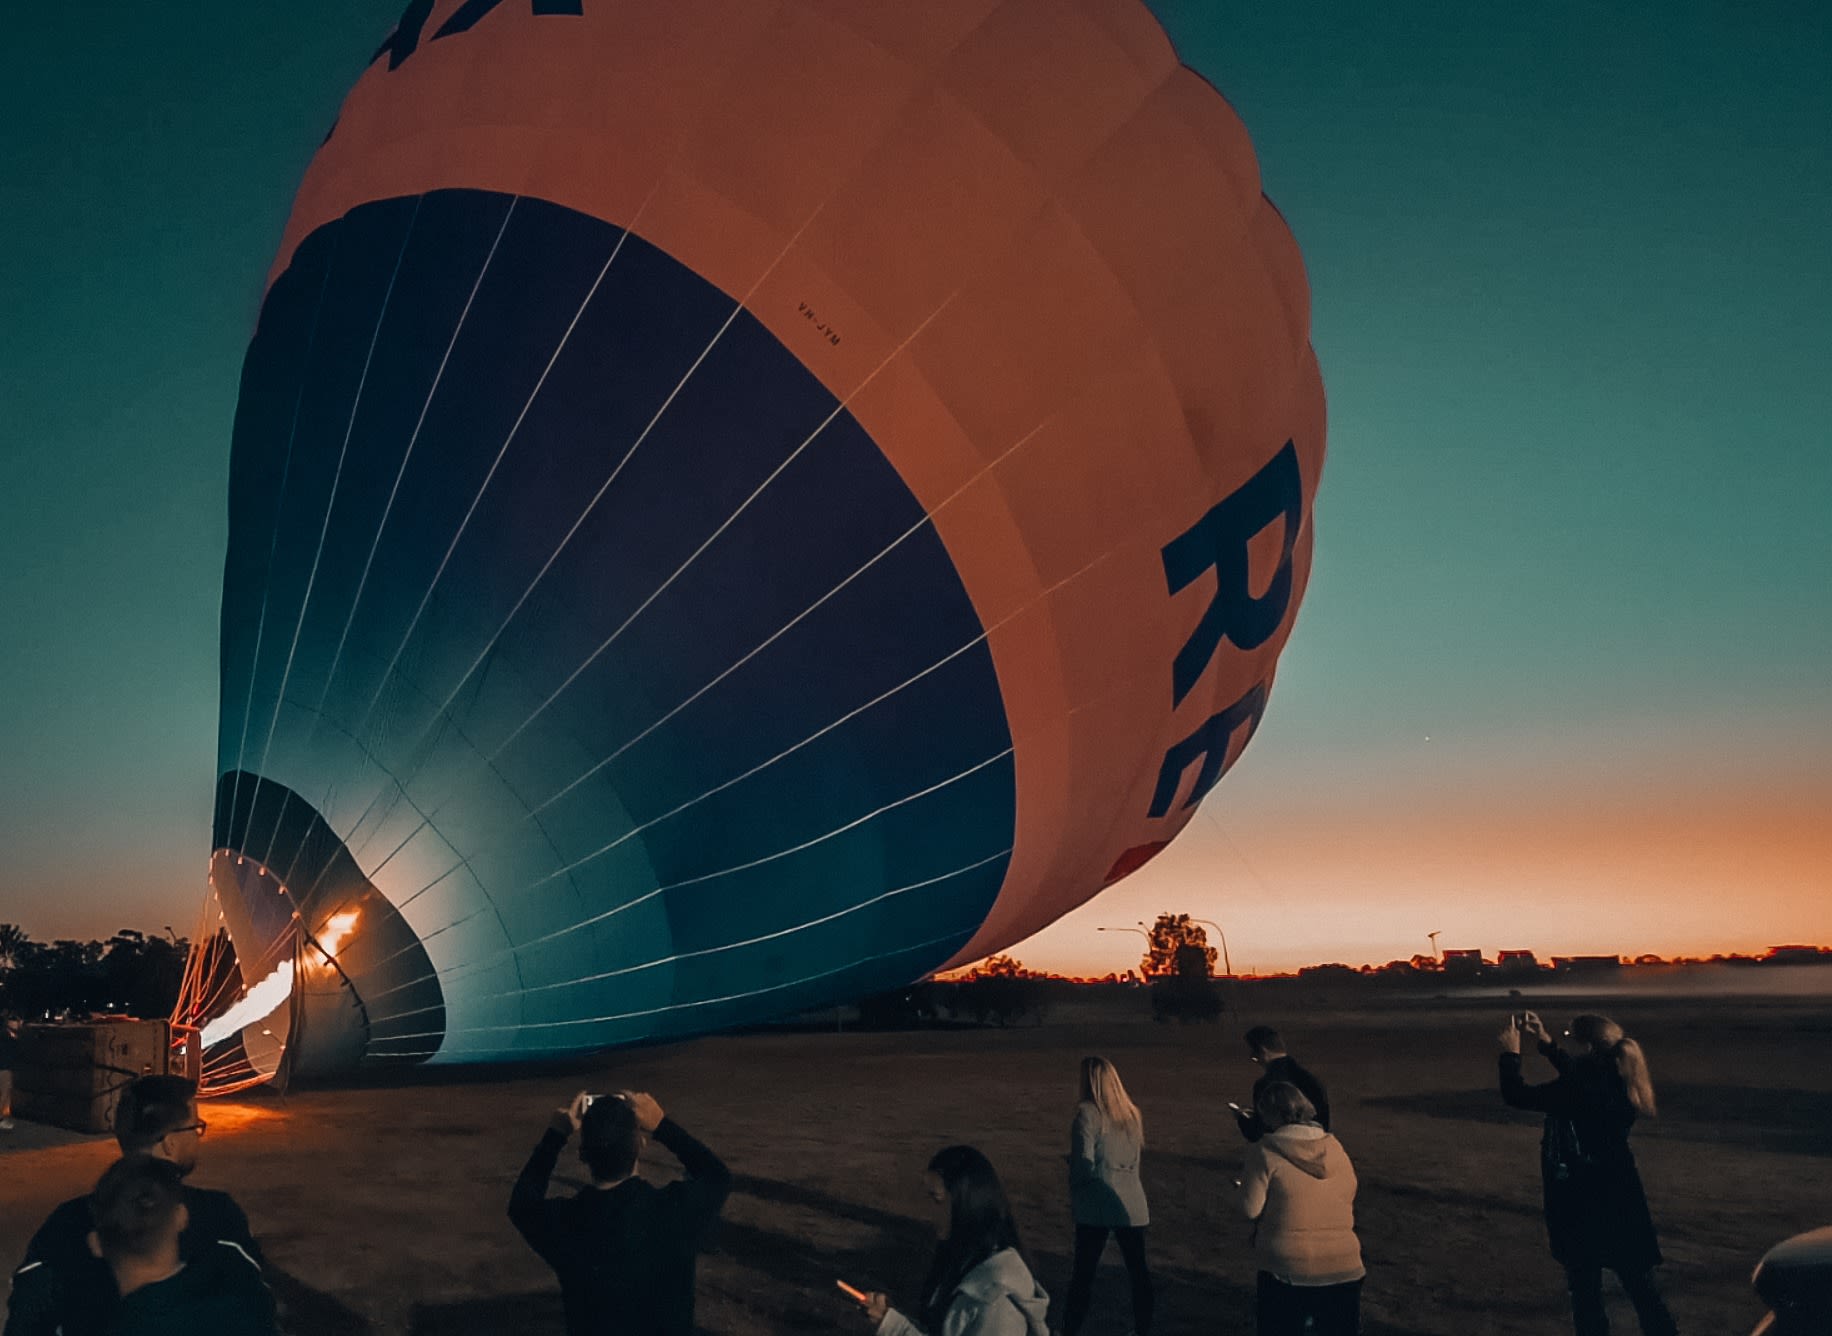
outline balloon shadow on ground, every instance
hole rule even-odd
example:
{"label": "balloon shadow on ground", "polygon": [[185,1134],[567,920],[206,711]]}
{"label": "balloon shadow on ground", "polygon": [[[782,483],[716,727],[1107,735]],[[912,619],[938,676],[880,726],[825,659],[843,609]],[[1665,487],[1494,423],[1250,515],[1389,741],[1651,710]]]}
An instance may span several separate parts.
{"label": "balloon shadow on ground", "polygon": [[[1662,1083],[1658,1087],[1660,1116],[1637,1123],[1636,1138],[1730,1145],[1774,1153],[1832,1156],[1832,1092],[1758,1087]],[[1542,1116],[1508,1108],[1492,1086],[1478,1090],[1371,1097],[1359,1101],[1365,1106],[1440,1119],[1495,1124],[1533,1125]]]}
{"label": "balloon shadow on ground", "polygon": [[[846,1246],[817,1244],[802,1234],[722,1219],[707,1247],[730,1264],[719,1273],[701,1272],[702,1332],[708,1300],[742,1309],[753,1324],[780,1332],[857,1333],[864,1329],[857,1307],[837,1291],[836,1279],[863,1287],[884,1286],[905,1297],[919,1289],[935,1239],[930,1225],[914,1218],[784,1181],[739,1175],[733,1192],[764,1202],[817,1213],[873,1231],[870,1242]],[[1252,1290],[1209,1274],[1161,1265],[1154,1269],[1157,1336],[1250,1332],[1255,1324]],[[458,1333],[518,1333],[561,1326],[562,1316],[556,1291],[414,1307],[409,1329],[413,1336],[454,1336]],[[1129,1298],[1114,1250],[1098,1282],[1087,1330],[1124,1330],[1130,1325]],[[1071,1263],[1067,1252],[1035,1249],[1031,1254],[1039,1279],[1052,1294],[1052,1321],[1059,1321]],[[1367,1318],[1364,1336],[1421,1336],[1417,1330]],[[730,1266],[739,1268],[745,1278],[734,1284]]]}

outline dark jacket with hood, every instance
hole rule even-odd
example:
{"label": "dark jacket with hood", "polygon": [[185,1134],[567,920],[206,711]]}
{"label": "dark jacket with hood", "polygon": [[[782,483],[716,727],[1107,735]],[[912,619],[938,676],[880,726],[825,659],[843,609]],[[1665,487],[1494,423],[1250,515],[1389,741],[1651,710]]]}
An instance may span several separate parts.
{"label": "dark jacket with hood", "polygon": [[688,1176],[662,1188],[634,1176],[609,1189],[587,1186],[571,1197],[548,1199],[545,1192],[566,1137],[550,1129],[537,1146],[514,1187],[509,1206],[510,1219],[535,1251],[554,1269],[560,1284],[569,1336],[692,1336],[697,1253],[703,1236],[719,1212],[731,1187],[731,1173],[715,1154],[666,1117],[653,1132],[653,1140],[675,1153]]}
{"label": "dark jacket with hood", "polygon": [[1538,1046],[1559,1073],[1554,1081],[1530,1086],[1522,1077],[1520,1055],[1503,1052],[1499,1059],[1501,1097],[1512,1107],[1544,1113],[1541,1158],[1545,1216],[1553,1257],[1568,1267],[1604,1266],[1637,1273],[1659,1265],[1663,1258],[1627,1135],[1637,1116],[1614,1060],[1605,1055],[1570,1056],[1555,1044],[1542,1043]]}
{"label": "dark jacket with hood", "polygon": [[[88,1238],[95,1225],[91,1198],[84,1196],[68,1200],[55,1209],[32,1238],[14,1278],[3,1336],[53,1336],[61,1329],[63,1336],[84,1336],[102,1330],[118,1299],[112,1272],[89,1248]],[[185,1185],[182,1191],[190,1222],[180,1240],[180,1253],[188,1263],[223,1252],[218,1243],[233,1245],[258,1275],[264,1259],[243,1211],[228,1193]]]}
{"label": "dark jacket with hood", "polygon": [[1241,1132],[1249,1142],[1258,1141],[1266,1132],[1265,1126],[1256,1111],[1261,1094],[1271,1084],[1281,1082],[1292,1085],[1305,1095],[1316,1110],[1315,1123],[1326,1132],[1330,1129],[1330,1108],[1326,1089],[1321,1081],[1289,1055],[1282,1055],[1268,1061],[1252,1089],[1252,1107],[1235,1114]]}

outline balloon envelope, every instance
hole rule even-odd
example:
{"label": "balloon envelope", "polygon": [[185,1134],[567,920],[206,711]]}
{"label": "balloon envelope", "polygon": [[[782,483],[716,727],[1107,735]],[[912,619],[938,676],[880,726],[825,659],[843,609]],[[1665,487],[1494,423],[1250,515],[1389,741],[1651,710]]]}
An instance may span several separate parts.
{"label": "balloon envelope", "polygon": [[293,963],[292,1061],[308,1071],[376,1061],[498,1061],[714,1029],[890,988],[1024,938],[1144,863],[1180,830],[1256,727],[1307,578],[1325,422],[1300,256],[1260,185],[1244,127],[1135,0],[676,0],[652,6],[577,0],[415,0],[358,81],[300,188],[246,359],[233,443],[213,881],[248,983]]}

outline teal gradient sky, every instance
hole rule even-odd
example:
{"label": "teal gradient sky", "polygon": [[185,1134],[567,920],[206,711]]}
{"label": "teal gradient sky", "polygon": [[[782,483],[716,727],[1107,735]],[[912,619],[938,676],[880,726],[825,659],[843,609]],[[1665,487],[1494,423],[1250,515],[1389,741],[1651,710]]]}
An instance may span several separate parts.
{"label": "teal gradient sky", "polygon": [[[1832,245],[1832,14],[1818,4],[1256,5],[1164,0],[1155,6],[1186,59],[1227,93],[1251,128],[1266,185],[1304,248],[1331,417],[1314,578],[1260,736],[1181,841],[1147,870],[1022,948],[1031,964],[1102,970],[1130,964],[1136,939],[1093,931],[1178,908],[1226,923],[1236,966],[1410,955],[1435,928],[1449,944],[1565,951],[1746,949],[1832,934]],[[204,891],[217,711],[216,657],[229,432],[241,359],[294,187],[348,87],[400,4],[322,0],[310,6],[33,7],[0,56],[4,238],[0,274],[0,914],[40,937],[191,924]]]}

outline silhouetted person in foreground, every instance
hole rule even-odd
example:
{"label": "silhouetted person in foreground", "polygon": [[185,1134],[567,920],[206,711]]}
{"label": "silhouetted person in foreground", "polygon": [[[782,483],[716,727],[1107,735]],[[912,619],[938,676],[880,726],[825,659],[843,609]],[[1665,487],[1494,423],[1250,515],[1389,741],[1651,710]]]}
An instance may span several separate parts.
{"label": "silhouetted person in foreground", "polygon": [[1251,1108],[1234,1110],[1237,1123],[1248,1142],[1257,1141],[1267,1130],[1257,1111],[1262,1093],[1271,1084],[1281,1082],[1294,1086],[1303,1094],[1314,1110],[1314,1122],[1326,1132],[1330,1129],[1330,1109],[1327,1092],[1322,1082],[1287,1053],[1282,1038],[1274,1028],[1262,1025],[1249,1028],[1244,1036],[1250,1059],[1264,1070],[1252,1088]]}
{"label": "silhouetted person in foreground", "polygon": [[[65,1336],[75,1336],[102,1328],[117,1299],[114,1277],[90,1246],[90,1236],[97,1226],[93,1194],[68,1200],[54,1210],[31,1240],[15,1277],[5,1336],[53,1336],[61,1327]],[[124,1156],[144,1156],[170,1163],[182,1181],[196,1169],[207,1124],[199,1115],[195,1084],[185,1078],[161,1075],[140,1077],[127,1086],[116,1109],[116,1140]],[[216,1252],[219,1243],[236,1247],[258,1269],[264,1262],[245,1215],[228,1193],[184,1185],[181,1193],[187,1222],[180,1236],[180,1254],[188,1261]],[[54,1306],[20,1312],[19,1279],[30,1272],[36,1276],[30,1286],[34,1295],[54,1294]]]}
{"label": "silhouetted person in foreground", "polygon": [[1065,1336],[1076,1336],[1088,1312],[1096,1269],[1110,1233],[1116,1237],[1131,1280],[1135,1336],[1150,1336],[1153,1310],[1153,1287],[1145,1255],[1145,1237],[1150,1215],[1139,1175],[1143,1141],[1142,1116],[1128,1096],[1115,1067],[1103,1057],[1087,1057],[1081,1062],[1080,1099],[1071,1129],[1071,1149],[1068,1157],[1072,1214],[1075,1226],[1074,1260],[1062,1329]]}
{"label": "silhouetted person in foreground", "polygon": [[[508,1213],[519,1232],[556,1273],[560,1284],[569,1336],[616,1332],[620,1336],[691,1336],[694,1331],[695,1271],[700,1242],[730,1192],[731,1174],[720,1158],[666,1117],[660,1105],[646,1093],[622,1093],[594,1098],[583,1093],[557,1112],[513,1188]],[[580,1154],[593,1182],[571,1197],[550,1199],[545,1195],[561,1149],[575,1131],[580,1137]],[[683,1179],[660,1189],[637,1176],[641,1154],[651,1138],[674,1153],[687,1173]]]}
{"label": "silhouetted person in foreground", "polygon": [[1750,1281],[1770,1311],[1752,1336],[1822,1336],[1832,1330],[1832,1225],[1794,1236],[1772,1247],[1760,1260]]}
{"label": "silhouetted person in foreground", "polygon": [[115,1163],[100,1179],[93,1195],[96,1226],[91,1243],[111,1272],[119,1296],[106,1327],[109,1336],[273,1336],[277,1331],[274,1302],[256,1263],[238,1246],[218,1240],[186,1259],[179,1240],[189,1222],[181,1173],[171,1161],[132,1155]]}
{"label": "silhouetted person in foreground", "polygon": [[927,1194],[942,1216],[942,1232],[922,1292],[921,1305],[915,1318],[890,1308],[886,1294],[871,1293],[866,1312],[880,1336],[1047,1336],[1048,1295],[1036,1282],[1023,1255],[1018,1231],[1005,1192],[993,1167],[983,1154],[969,1146],[952,1146],[935,1154],[923,1178]]}
{"label": "silhouetted person in foreground", "polygon": [[1242,1210],[1254,1223],[1254,1248],[1257,1265],[1257,1331],[1260,1336],[1357,1336],[1360,1330],[1360,1293],[1365,1273],[1352,1210],[1359,1180],[1342,1144],[1317,1124],[1313,1105],[1295,1085],[1274,1081],[1258,1089],[1256,1110],[1263,1133],[1246,1152],[1240,1183]]}
{"label": "silhouetted person in foreground", "polygon": [[12,1114],[15,1074],[19,1061],[21,1023],[17,1017],[10,1015],[0,1016],[0,1131],[14,1131]]}
{"label": "silhouetted person in foreground", "polygon": [[[1502,1097],[1509,1105],[1546,1114],[1541,1149],[1545,1215],[1553,1255],[1566,1270],[1577,1336],[1606,1336],[1609,1326],[1601,1296],[1602,1269],[1614,1270],[1632,1300],[1645,1336],[1673,1336],[1677,1326],[1657,1291],[1652,1272],[1663,1261],[1641,1181],[1627,1140],[1637,1116],[1656,1114],[1655,1097],[1643,1051],[1614,1021],[1593,1014],[1576,1017],[1567,1033],[1581,1051],[1575,1056],[1565,1053],[1533,1012],[1512,1017],[1500,1034],[1499,1074]],[[1520,1052],[1522,1033],[1532,1037],[1558,1074],[1552,1082],[1529,1086],[1522,1077]]]}

